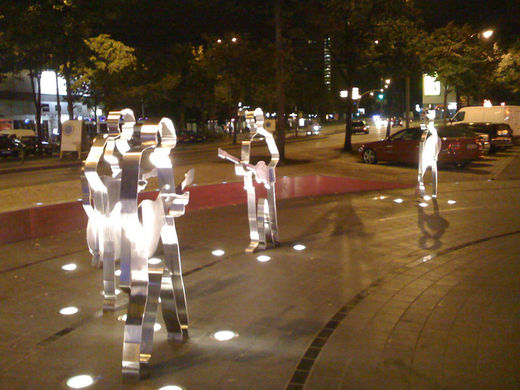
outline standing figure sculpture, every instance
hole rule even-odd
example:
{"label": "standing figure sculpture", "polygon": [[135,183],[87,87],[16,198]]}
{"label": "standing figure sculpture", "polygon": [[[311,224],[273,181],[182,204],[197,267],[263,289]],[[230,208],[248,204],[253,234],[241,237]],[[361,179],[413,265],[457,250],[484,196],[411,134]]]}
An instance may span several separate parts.
{"label": "standing figure sculpture", "polygon": [[[246,120],[249,127],[253,133],[249,140],[242,141],[241,156],[241,160],[220,149],[218,151],[218,157],[234,162],[236,174],[244,177],[244,188],[247,194],[248,217],[250,232],[250,243],[246,251],[253,252],[258,248],[265,249],[267,245],[267,237],[269,237],[275,246],[279,245],[275,187],[276,178],[275,169],[279,159],[279,153],[273,135],[264,128],[264,117],[262,109],[258,108],[254,111],[246,111]],[[271,156],[270,164],[260,161],[255,165],[250,164],[251,144],[255,137],[264,137]],[[267,199],[263,198],[259,198],[256,204],[256,193],[253,181],[253,173],[257,182],[263,184],[267,191]]]}
{"label": "standing figure sculpture", "polygon": [[[129,148],[123,156],[121,187],[121,272],[120,285],[129,292],[129,304],[124,334],[122,369],[125,378],[139,378],[142,364],[147,364],[151,356],[154,328],[160,296],[162,312],[168,333],[169,339],[185,340],[188,336],[188,320],[186,300],[183,281],[177,233],[175,227],[174,218],[183,215],[189,199],[189,192],[182,193],[184,189],[193,179],[193,169],[187,173],[183,182],[175,189],[172,150],[176,144],[176,136],[173,123],[164,117],[158,125],[137,125],[133,132],[135,139],[128,143]],[[156,200],[144,200],[139,205],[138,194],[146,185],[147,179],[157,175],[160,191]],[[163,253],[160,257],[156,254],[159,242],[162,242]],[[149,161],[153,167],[150,171],[145,170],[144,166]]]}
{"label": "standing figure sculpture", "polygon": [[441,149],[441,142],[434,124],[431,120],[423,132],[419,148],[418,180],[418,184],[420,196],[425,196],[425,191],[424,176],[428,168],[431,168],[432,184],[432,197],[436,199],[437,195],[438,182],[437,173],[437,165],[438,155]]}
{"label": "standing figure sculpture", "polygon": [[82,196],[83,206],[88,217],[87,232],[87,243],[92,256],[92,265],[96,267],[103,267],[103,291],[104,299],[103,310],[114,310],[116,301],[115,263],[120,256],[120,205],[119,201],[121,181],[121,166],[122,155],[116,148],[116,140],[121,137],[120,128],[120,117],[126,121],[125,126],[133,128],[135,121],[132,110],[127,110],[110,112],[108,116],[108,134],[101,134],[95,137],[91,148],[83,166],[81,179],[83,198]]}

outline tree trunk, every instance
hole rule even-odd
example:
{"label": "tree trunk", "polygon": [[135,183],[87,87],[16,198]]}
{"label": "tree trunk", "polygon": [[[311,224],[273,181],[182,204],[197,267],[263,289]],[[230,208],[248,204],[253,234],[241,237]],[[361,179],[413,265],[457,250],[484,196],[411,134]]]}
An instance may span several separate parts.
{"label": "tree trunk", "polygon": [[57,121],[58,135],[61,135],[62,131],[61,118],[61,103],[59,89],[58,77],[58,73],[57,70],[55,74],[56,78],[56,90],[57,110]]}
{"label": "tree trunk", "polygon": [[410,76],[406,76],[405,79],[405,114],[406,128],[410,128]]}
{"label": "tree trunk", "polygon": [[[36,134],[39,140],[42,140],[43,138],[41,123],[41,74],[37,71],[30,70],[29,75],[31,84],[34,106],[35,104],[35,118]],[[35,83],[35,78],[36,80],[36,86]]]}
{"label": "tree trunk", "polygon": [[67,108],[68,113],[69,117],[69,121],[74,119],[73,104],[73,99],[72,92],[70,71],[67,66],[64,66],[64,76],[66,84]]}
{"label": "tree trunk", "polygon": [[275,0],[275,41],[276,63],[276,72],[275,76],[276,88],[277,112],[276,131],[276,139],[280,157],[280,161],[283,162],[285,158],[285,108],[284,74],[284,62],[283,58],[284,54],[283,50],[282,31],[282,0]]}
{"label": "tree trunk", "polygon": [[[343,150],[346,151],[352,151],[352,146],[351,139],[352,131],[351,133],[352,125],[353,102],[352,97],[350,92],[346,100],[346,111],[345,134],[345,138]],[[347,87],[348,91],[352,91],[352,87]]]}
{"label": "tree trunk", "polygon": [[443,100],[443,106],[444,104],[443,111],[443,124],[446,125],[447,123],[447,111],[448,91],[449,93],[448,87],[449,87],[448,83],[445,83],[444,93]]}

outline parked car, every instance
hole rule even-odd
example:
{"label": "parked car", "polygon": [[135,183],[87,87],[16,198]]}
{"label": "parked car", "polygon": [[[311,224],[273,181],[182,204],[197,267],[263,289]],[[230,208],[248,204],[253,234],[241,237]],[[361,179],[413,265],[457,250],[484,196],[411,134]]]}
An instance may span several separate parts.
{"label": "parked car", "polygon": [[513,145],[512,138],[512,129],[508,124],[502,123],[461,123],[460,126],[464,126],[470,130],[480,133],[488,134],[490,146],[489,153],[494,153],[500,150],[502,150]]}
{"label": "parked car", "polygon": [[354,133],[361,132],[365,134],[369,134],[369,125],[363,120],[355,120],[357,121],[352,121],[352,133]]}
{"label": "parked car", "polygon": [[39,141],[38,137],[34,136],[21,136],[20,140],[25,147],[25,151],[26,155],[30,154],[39,155],[51,155],[55,152],[59,152],[59,147],[58,145],[48,141]]}
{"label": "parked car", "polygon": [[24,152],[24,146],[15,136],[11,136],[2,134],[0,137],[0,157],[12,157],[16,158],[21,157],[23,158]]}
{"label": "parked car", "polygon": [[[419,152],[419,144],[423,131],[420,127],[413,127],[404,129],[392,135],[384,140],[372,142],[362,145],[359,149],[360,156],[365,163],[375,163],[378,161],[385,161],[411,163],[418,164]],[[442,143],[438,158],[439,163],[447,163],[454,164],[458,167],[463,167],[472,161],[480,159],[482,154],[482,146],[479,141],[473,133],[464,127],[456,126],[438,126],[437,131]]]}
{"label": "parked car", "polygon": [[399,117],[392,117],[388,120],[390,120],[391,124],[392,127],[401,126],[403,125],[403,122],[401,118]]}

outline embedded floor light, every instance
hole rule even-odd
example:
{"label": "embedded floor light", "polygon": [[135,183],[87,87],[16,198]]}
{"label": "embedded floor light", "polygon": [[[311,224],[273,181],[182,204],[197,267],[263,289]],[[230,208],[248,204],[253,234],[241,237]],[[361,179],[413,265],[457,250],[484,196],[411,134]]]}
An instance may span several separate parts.
{"label": "embedded floor light", "polygon": [[43,202],[36,202],[35,204],[36,206],[40,206],[44,204]]}
{"label": "embedded floor light", "polygon": [[78,375],[80,376],[76,376],[69,378],[66,382],[66,383],[69,388],[78,389],[84,388],[89,386],[93,384],[94,380],[91,376],[87,375]]}
{"label": "embedded floor light", "polygon": [[66,271],[73,271],[77,269],[77,265],[74,263],[70,263],[62,266],[61,268]]}
{"label": "embedded floor light", "polygon": [[394,202],[399,204],[402,203],[403,203],[403,199],[399,198],[395,198],[397,199],[394,199]]}
{"label": "embedded floor light", "polygon": [[161,259],[157,258],[151,258],[148,260],[148,264],[155,265],[159,264],[161,263]]}
{"label": "embedded floor light", "polygon": [[423,198],[424,200],[429,201],[431,198],[431,196],[427,195],[426,194]]}
{"label": "embedded floor light", "polygon": [[447,203],[450,204],[454,204],[457,202],[454,200],[448,200]]}
{"label": "embedded floor light", "polygon": [[272,259],[271,258],[271,257],[266,255],[261,255],[257,257],[257,260],[260,262],[267,262]]}
{"label": "embedded floor light", "polygon": [[159,389],[160,390],[185,390],[182,387],[174,385],[166,385],[168,386],[164,386]]}
{"label": "embedded floor light", "polygon": [[298,251],[302,251],[306,249],[306,246],[301,244],[297,244],[293,246],[293,249]]}
{"label": "embedded floor light", "polygon": [[238,336],[238,334],[230,330],[222,330],[214,333],[213,336],[217,341],[228,341]]}
{"label": "embedded floor light", "polygon": [[382,200],[386,199],[386,196],[382,195],[378,197],[380,198],[378,199]]}
{"label": "embedded floor light", "polygon": [[422,203],[419,203],[419,206],[424,208],[428,206],[428,204],[424,202],[420,202]]}
{"label": "embedded floor light", "polygon": [[63,315],[72,315],[78,313],[79,309],[77,307],[71,306],[69,307],[65,307],[59,310],[59,313]]}
{"label": "embedded floor light", "polygon": [[212,254],[213,255],[218,257],[224,255],[225,252],[224,251],[220,249],[216,249],[211,252]]}

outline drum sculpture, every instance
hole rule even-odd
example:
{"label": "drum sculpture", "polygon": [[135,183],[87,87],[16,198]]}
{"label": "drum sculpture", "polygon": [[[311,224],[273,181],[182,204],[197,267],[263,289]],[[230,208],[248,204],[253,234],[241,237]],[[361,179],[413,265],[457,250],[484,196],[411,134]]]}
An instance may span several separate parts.
{"label": "drum sculpture", "polygon": [[[236,158],[220,148],[218,151],[218,157],[234,162],[236,175],[243,176],[244,185],[247,195],[248,218],[250,231],[250,243],[246,251],[253,252],[258,249],[266,249],[268,237],[275,246],[279,246],[275,185],[276,180],[275,169],[279,159],[279,153],[273,135],[264,128],[264,117],[262,109],[258,108],[254,111],[246,111],[246,120],[249,127],[253,133],[249,140],[242,141],[241,154],[241,159]],[[268,164],[261,160],[255,165],[250,164],[251,145],[255,137],[264,137],[266,143],[272,158]],[[256,193],[253,181],[253,174],[258,184],[259,183],[263,184],[267,191],[267,199],[263,198],[259,198],[257,204],[256,197]]]}

